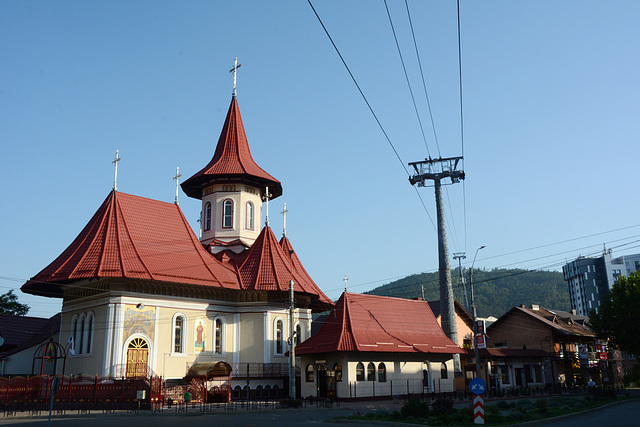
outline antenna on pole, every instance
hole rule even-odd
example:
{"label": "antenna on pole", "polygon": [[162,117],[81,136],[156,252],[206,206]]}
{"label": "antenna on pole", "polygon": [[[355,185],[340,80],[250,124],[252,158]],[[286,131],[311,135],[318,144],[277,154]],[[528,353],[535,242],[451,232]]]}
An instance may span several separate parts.
{"label": "antenna on pole", "polygon": [[[415,170],[416,174],[408,178],[411,185],[417,185],[424,188],[427,180],[434,180],[437,216],[438,245],[441,321],[441,325],[444,332],[454,343],[458,344],[458,338],[455,313],[455,309],[448,250],[442,195],[442,186],[441,179],[451,178],[451,184],[456,183],[465,178],[465,173],[461,170],[456,170],[462,157],[441,158],[433,159],[429,158],[422,161],[409,163]],[[460,362],[460,357],[457,353],[453,358],[454,366],[454,374],[457,378],[462,376],[462,370]]]}
{"label": "antenna on pole", "polygon": [[117,191],[117,180],[118,164],[121,159],[119,156],[119,150],[116,150],[116,153],[115,158],[112,162],[115,166],[114,181],[113,186],[113,190],[116,191]]}
{"label": "antenna on pole", "polygon": [[459,281],[462,286],[465,301],[465,305],[469,310],[470,308],[467,295],[467,293],[466,286],[461,266],[461,261],[462,259],[466,259],[465,253],[464,252],[460,252],[458,253],[454,253],[453,259],[455,260],[457,259],[459,263]]}
{"label": "antenna on pole", "polygon": [[236,90],[237,73],[237,69],[241,67],[241,64],[238,64],[238,60],[237,57],[235,58],[234,67],[229,72],[234,74],[234,83],[232,96],[235,97],[237,93]]}
{"label": "antenna on pole", "polygon": [[283,237],[286,237],[286,217],[288,210],[286,206],[286,203],[284,203],[284,208],[282,212],[281,213],[283,216]]}
{"label": "antenna on pole", "polygon": [[176,170],[176,174],[173,178],[176,182],[176,189],[174,203],[177,205],[179,205],[178,199],[179,189],[179,179],[182,175],[179,172],[179,167],[177,167]]}

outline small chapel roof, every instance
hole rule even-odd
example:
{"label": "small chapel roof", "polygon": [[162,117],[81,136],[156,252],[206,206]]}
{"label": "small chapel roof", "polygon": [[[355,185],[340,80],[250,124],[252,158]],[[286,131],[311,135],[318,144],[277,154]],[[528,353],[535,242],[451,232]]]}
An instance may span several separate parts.
{"label": "small chapel roof", "polygon": [[258,166],[252,157],[236,98],[234,95],[212,159],[206,166],[181,184],[182,189],[191,198],[202,199],[202,188],[218,180],[228,182],[240,182],[252,185],[262,189],[267,186],[269,187],[270,197],[272,199],[282,195],[282,187],[280,182]]}
{"label": "small chapel roof", "polygon": [[256,240],[238,265],[238,269],[243,289],[250,289],[272,291],[288,291],[290,279],[293,275],[294,287],[294,292],[299,292],[318,295],[320,304],[326,309],[330,309],[334,305],[331,301],[318,287],[308,274],[294,251],[290,257],[288,252],[291,247],[290,242],[286,241],[286,251],[279,243],[270,227],[265,226]]}
{"label": "small chapel roof", "polygon": [[464,353],[455,343],[446,336],[426,302],[422,301],[344,292],[331,313],[324,322],[317,334],[306,340],[296,347],[296,354],[315,354],[319,353],[357,351],[366,352],[419,353],[437,353],[441,354]]}
{"label": "small chapel roof", "polygon": [[74,280],[114,277],[151,280],[239,289],[239,284],[235,272],[215,259],[204,249],[177,205],[145,198],[115,191],[111,191],[101,206],[77,237],[59,257],[21,287],[24,292],[38,295],[54,297],[62,296],[61,285]]}

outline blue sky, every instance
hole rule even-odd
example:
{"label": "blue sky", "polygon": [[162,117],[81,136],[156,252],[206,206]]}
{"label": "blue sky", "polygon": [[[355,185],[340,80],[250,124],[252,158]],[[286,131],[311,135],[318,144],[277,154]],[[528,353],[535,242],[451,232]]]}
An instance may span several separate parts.
{"label": "blue sky", "polygon": [[[288,203],[287,233],[310,275],[331,299],[339,297],[348,274],[350,291],[363,292],[403,276],[438,269],[434,188],[417,189],[429,214],[408,181],[407,164],[428,156],[383,1],[313,1],[315,7],[403,162],[399,161],[306,1],[188,1],[6,1],[0,3],[0,132],[4,186],[1,208],[0,293],[19,287],[59,255],[76,236],[112,189],[114,152],[120,149],[118,191],[173,202],[176,165],[187,178],[210,161],[231,99],[233,60],[239,58],[238,99],[254,160],[283,183],[284,195],[271,203],[271,225],[278,237],[282,230],[281,203]],[[636,193],[639,109],[640,3],[633,1],[461,1],[465,183],[446,187],[445,198],[450,253],[466,251],[468,264],[481,244],[475,267],[555,269],[579,255],[599,255],[605,243],[616,256],[639,252],[640,226]],[[408,1],[429,96],[440,153],[444,157],[462,155],[456,1]],[[438,154],[403,0],[387,0],[431,155]],[[59,310],[62,301],[18,293],[32,308],[29,315],[48,316]],[[195,229],[201,203],[180,193],[180,206]],[[437,299],[437,291],[428,288],[428,297]]]}

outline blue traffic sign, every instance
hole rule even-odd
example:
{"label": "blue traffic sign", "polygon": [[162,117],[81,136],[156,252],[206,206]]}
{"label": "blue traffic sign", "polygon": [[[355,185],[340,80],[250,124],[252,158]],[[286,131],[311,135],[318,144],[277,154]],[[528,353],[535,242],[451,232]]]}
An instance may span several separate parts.
{"label": "blue traffic sign", "polygon": [[479,395],[485,393],[486,389],[486,384],[484,380],[480,378],[474,378],[470,383],[470,391],[474,394]]}

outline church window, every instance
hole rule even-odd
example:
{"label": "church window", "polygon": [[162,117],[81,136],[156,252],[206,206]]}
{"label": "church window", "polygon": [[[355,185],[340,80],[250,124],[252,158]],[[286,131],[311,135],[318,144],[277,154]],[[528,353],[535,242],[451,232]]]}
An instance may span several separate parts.
{"label": "church window", "polygon": [[364,366],[361,362],[358,362],[357,366],[356,364],[356,381],[364,381]]}
{"label": "church window", "polygon": [[447,379],[448,377],[447,367],[445,363],[442,363],[441,366],[441,379]]}
{"label": "church window", "polygon": [[254,206],[252,202],[247,202],[246,205],[246,221],[245,228],[249,230],[253,230],[254,228]]}
{"label": "church window", "polygon": [[378,382],[386,382],[386,367],[384,363],[380,363],[378,366]]}
{"label": "church window", "polygon": [[85,320],[85,314],[83,313],[79,318],[78,322],[78,327],[76,331],[76,353],[79,354],[83,354],[84,344],[84,332],[85,326],[84,328]]}
{"label": "church window", "polygon": [[211,202],[207,202],[205,205],[204,216],[204,230],[207,231],[211,230],[211,219],[212,207]]}
{"label": "church window", "polygon": [[314,382],[314,368],[312,364],[308,364],[306,368],[306,382]]}
{"label": "church window", "polygon": [[367,366],[367,381],[375,381],[375,366],[371,361]]}
{"label": "church window", "polygon": [[186,320],[183,314],[179,314],[174,316],[173,323],[173,353],[185,353],[185,328]]}
{"label": "church window", "polygon": [[299,323],[298,325],[297,323],[296,328],[295,345],[298,346],[302,340],[302,329]]}
{"label": "church window", "polygon": [[70,341],[74,341],[73,342],[71,346],[74,350],[74,353],[76,350],[75,344],[78,340],[78,332],[77,334],[78,326],[78,320],[79,320],[77,315],[74,315],[73,320],[72,318]]}
{"label": "church window", "polygon": [[94,319],[94,315],[91,311],[87,316],[84,327],[86,328],[83,332],[84,338],[84,347],[83,352],[89,355],[92,351],[92,341],[93,335]]}
{"label": "church window", "polygon": [[222,223],[223,228],[232,228],[233,226],[233,212],[234,208],[233,205],[233,201],[230,199],[226,199],[223,203],[223,225]]}
{"label": "church window", "polygon": [[276,321],[275,332],[275,354],[283,354],[284,342],[284,327],[283,322],[280,318]]}
{"label": "church window", "polygon": [[223,324],[222,320],[218,318],[218,319],[215,320],[215,341],[214,352],[217,354],[222,354],[223,352]]}

